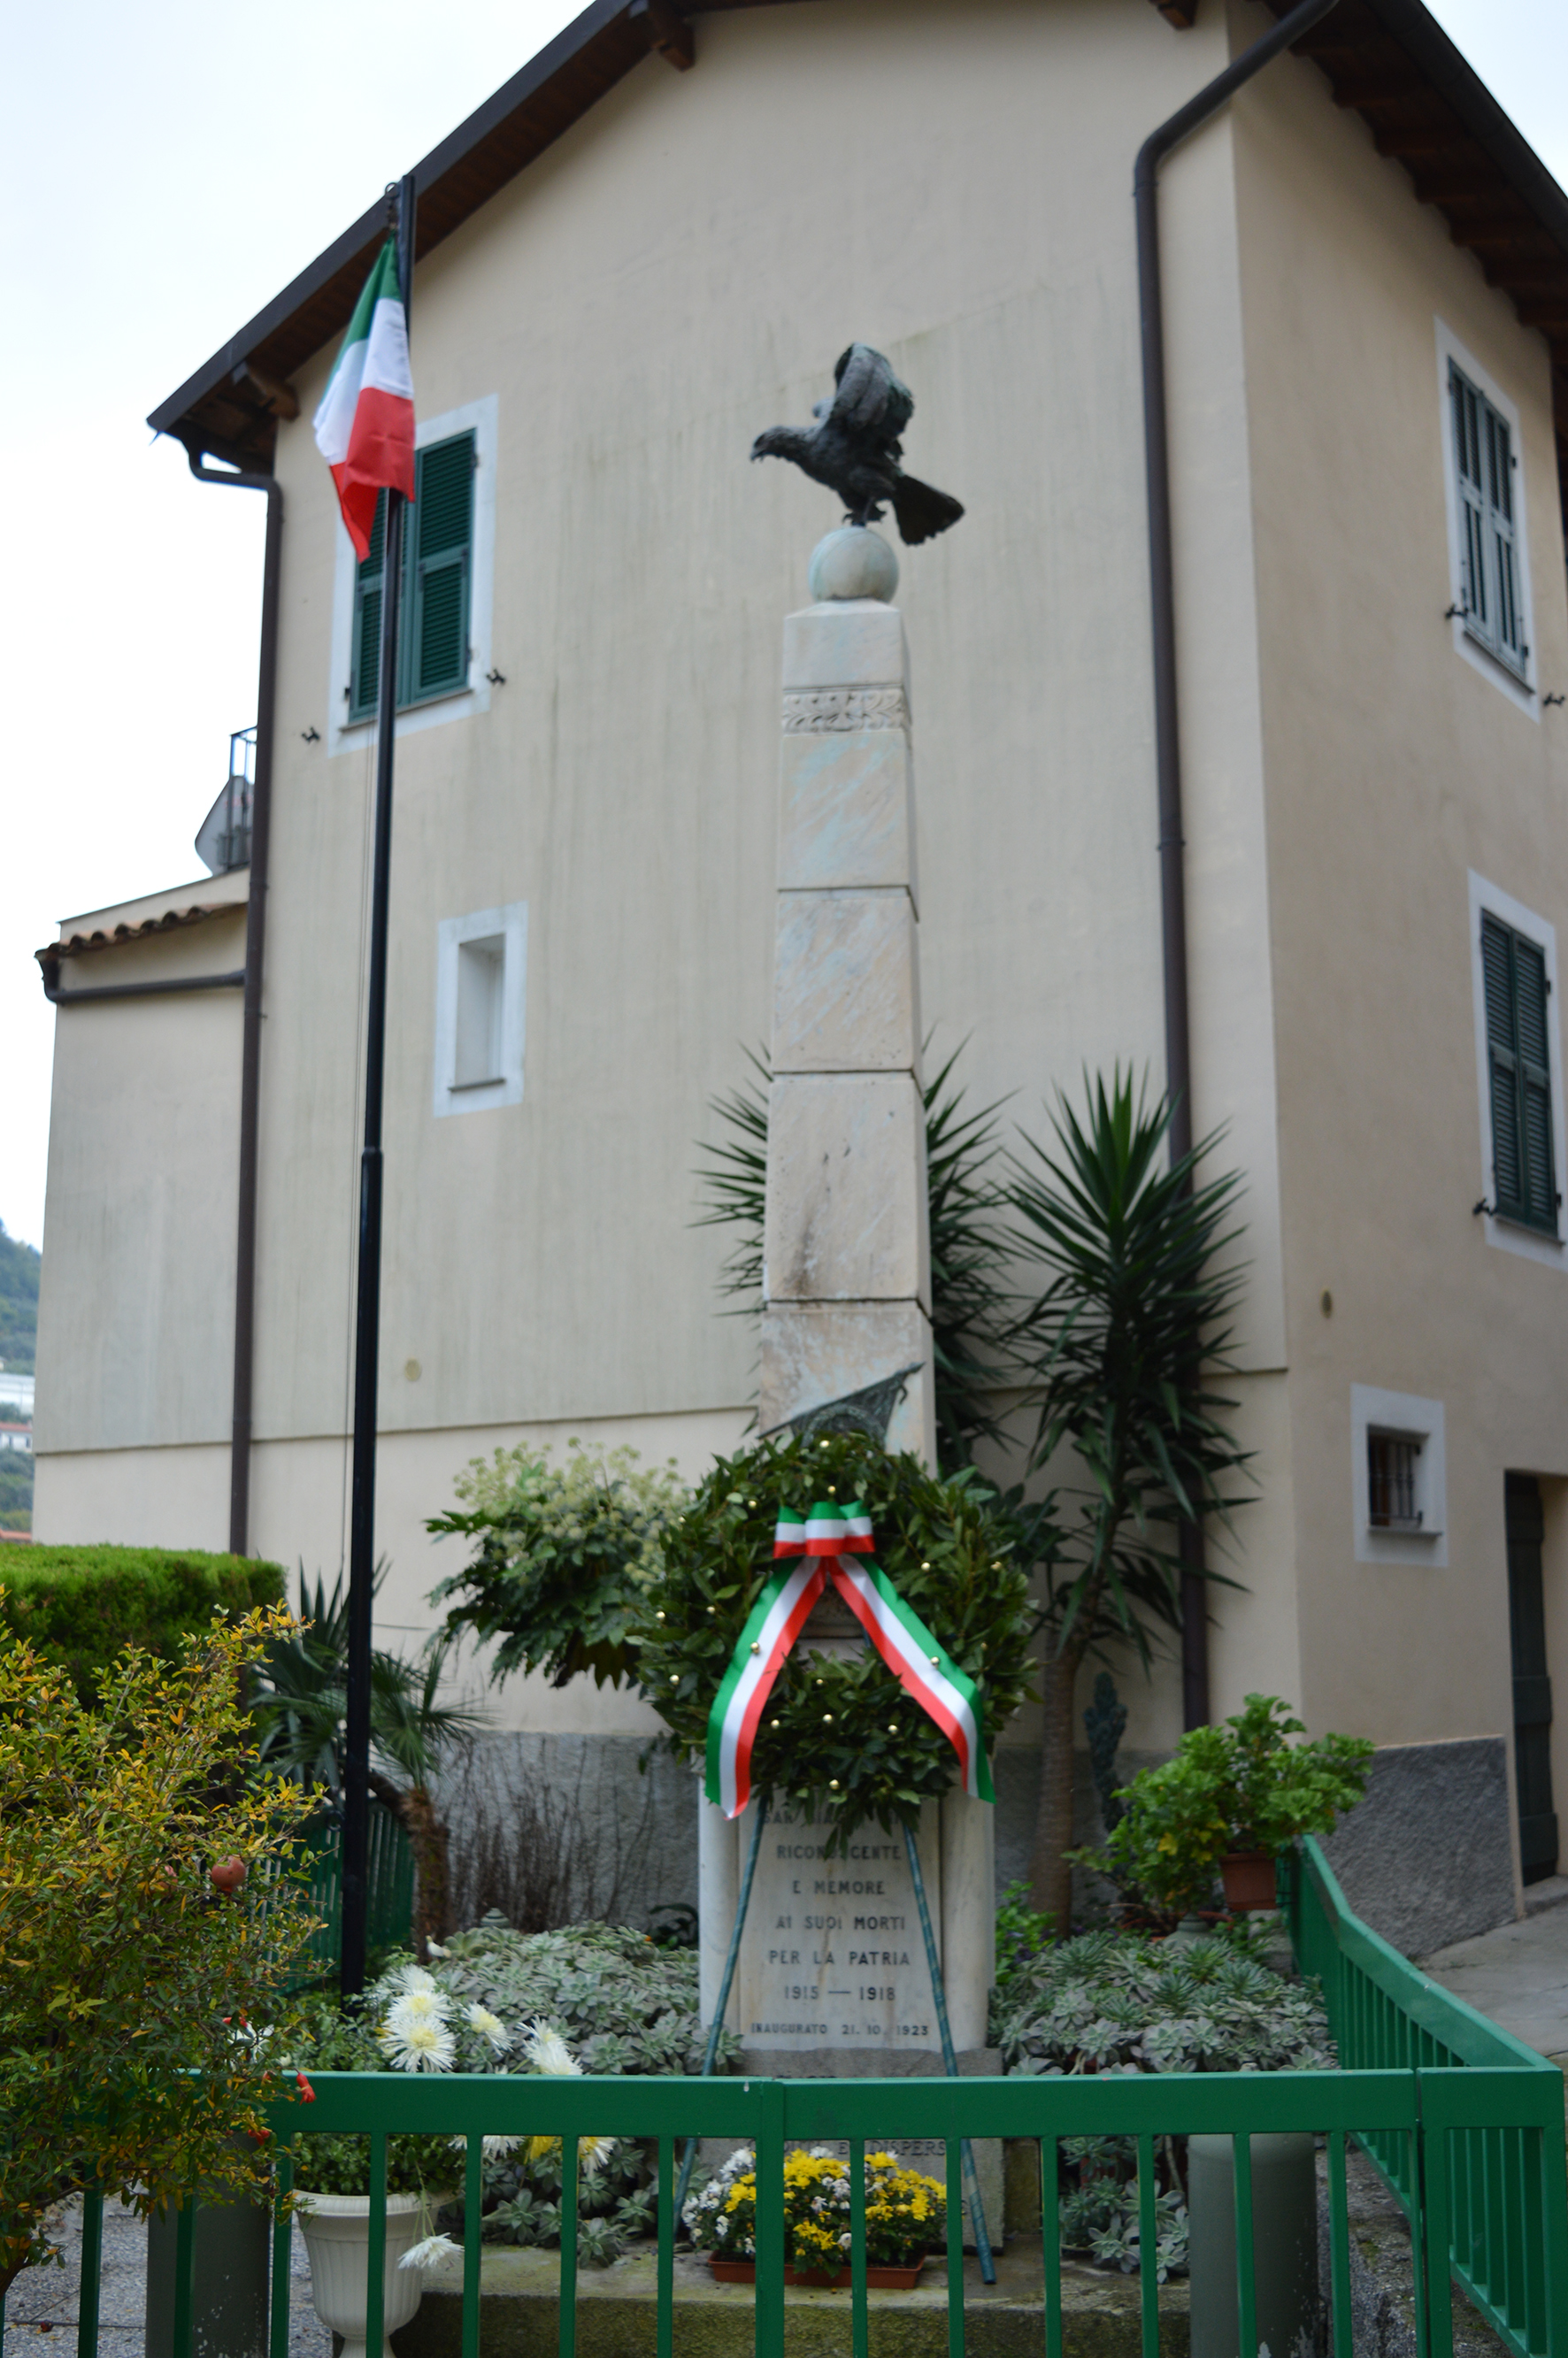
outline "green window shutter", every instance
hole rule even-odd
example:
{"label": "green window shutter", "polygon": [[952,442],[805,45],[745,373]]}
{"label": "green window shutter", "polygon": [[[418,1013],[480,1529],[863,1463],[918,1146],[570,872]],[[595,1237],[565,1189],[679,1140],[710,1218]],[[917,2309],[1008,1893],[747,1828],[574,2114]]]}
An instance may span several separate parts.
{"label": "green window shutter", "polygon": [[1522,1159],[1518,1105],[1513,968],[1510,931],[1487,913],[1482,917],[1482,951],[1485,983],[1496,1210],[1517,1218],[1522,1212]]}
{"label": "green window shutter", "polygon": [[1454,428],[1455,479],[1459,499],[1462,544],[1461,600],[1469,626],[1484,638],[1489,638],[1489,608],[1486,556],[1486,498],[1481,451],[1481,397],[1451,362],[1450,385]]}
{"label": "green window shutter", "polygon": [[1547,1005],[1548,987],[1544,954],[1540,946],[1517,934],[1514,937],[1524,1191],[1527,1217],[1554,1234],[1557,1228]]}
{"label": "green window shutter", "polygon": [[1528,652],[1523,645],[1519,591],[1512,477],[1514,463],[1510,431],[1506,421],[1488,406],[1486,412],[1487,515],[1494,588],[1494,625],[1499,650],[1519,669]]}
{"label": "green window shutter", "polygon": [[471,431],[420,450],[417,461],[417,497],[407,532],[414,559],[406,576],[406,615],[400,703],[413,703],[464,687],[468,677],[475,438]]}
{"label": "green window shutter", "polygon": [[378,498],[368,556],[356,567],[348,718],[351,723],[374,716],[377,708],[386,496],[384,491]]}
{"label": "green window shutter", "polygon": [[1449,373],[1455,487],[1460,515],[1461,574],[1459,595],[1466,632],[1518,675],[1527,674],[1530,650],[1525,639],[1517,536],[1514,479],[1517,466],[1509,423],[1451,361]]}
{"label": "green window shutter", "polygon": [[1555,1235],[1558,1231],[1548,1008],[1549,985],[1543,947],[1487,914],[1483,914],[1481,944],[1485,983],[1496,1209],[1499,1215]]}

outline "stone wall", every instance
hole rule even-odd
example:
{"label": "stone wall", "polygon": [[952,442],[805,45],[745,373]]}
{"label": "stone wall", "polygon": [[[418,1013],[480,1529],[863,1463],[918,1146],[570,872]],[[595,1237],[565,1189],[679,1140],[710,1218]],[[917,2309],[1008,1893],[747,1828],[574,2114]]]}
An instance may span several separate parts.
{"label": "stone wall", "polygon": [[658,1908],[697,1906],[697,1778],[650,1738],[494,1732],[478,1737],[467,1760],[442,1778],[438,1794],[451,1836],[455,1902],[467,1921],[494,1905],[522,1930],[537,1929],[537,1910],[550,1922],[604,1918],[644,1929]]}
{"label": "stone wall", "polygon": [[[571,1915],[605,1915],[642,1927],[661,1905],[697,1905],[697,1779],[649,1741],[636,1737],[497,1733],[478,1738],[468,1768],[442,1781],[458,1877],[489,1826],[503,1828],[515,1881],[544,1871],[564,1851],[572,1856]],[[1365,1798],[1325,1845],[1350,1907],[1402,1953],[1416,1957],[1515,1918],[1509,1785],[1503,1738],[1485,1737],[1379,1750]],[[997,1890],[1027,1877],[1038,1790],[1039,1758],[1032,1747],[1000,1747],[995,1758]],[[1077,1761],[1076,1836],[1085,1845],[1103,1838],[1087,1752]],[[1075,1909],[1092,1919],[1108,1905],[1110,1889],[1079,1869]],[[1124,1751],[1117,1765],[1123,1781],[1160,1756]]]}
{"label": "stone wall", "polygon": [[1504,1738],[1492,1736],[1379,1749],[1365,1797],[1324,1845],[1349,1906],[1401,1953],[1415,1958],[1516,1918],[1510,1793]]}

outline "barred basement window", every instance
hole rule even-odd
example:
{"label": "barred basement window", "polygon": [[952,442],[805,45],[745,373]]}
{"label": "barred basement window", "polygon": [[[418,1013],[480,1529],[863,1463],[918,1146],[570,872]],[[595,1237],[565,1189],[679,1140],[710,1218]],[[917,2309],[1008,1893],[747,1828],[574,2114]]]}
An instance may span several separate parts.
{"label": "barred basement window", "polygon": [[1420,1532],[1424,1518],[1418,1503],[1418,1481],[1422,1443],[1414,1436],[1369,1430],[1367,1435],[1368,1523],[1373,1529],[1400,1532]]}
{"label": "barred basement window", "polygon": [[1526,641],[1523,592],[1516,520],[1518,460],[1509,423],[1451,359],[1448,380],[1460,538],[1460,578],[1458,596],[1465,633],[1522,679],[1528,675],[1530,647]]}
{"label": "barred basement window", "polygon": [[[416,501],[405,516],[398,638],[398,709],[404,709],[467,687],[469,668],[469,629],[476,437],[471,429],[416,451]],[[373,717],[377,708],[386,493],[378,499],[369,554],[356,568],[349,713],[351,723]]]}
{"label": "barred basement window", "polygon": [[1481,918],[1481,948],[1485,990],[1495,1211],[1498,1216],[1557,1237],[1559,1203],[1555,1182],[1546,958],[1542,945],[1484,910]]}

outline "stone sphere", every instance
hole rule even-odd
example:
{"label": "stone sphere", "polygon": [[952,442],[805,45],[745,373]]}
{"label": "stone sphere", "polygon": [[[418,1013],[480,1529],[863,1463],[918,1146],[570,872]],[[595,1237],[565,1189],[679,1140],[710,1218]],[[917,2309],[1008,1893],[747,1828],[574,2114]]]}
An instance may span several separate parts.
{"label": "stone sphere", "polygon": [[889,602],[896,591],[899,576],[898,561],[891,545],[871,527],[850,525],[831,532],[816,546],[809,564],[808,583],[811,597],[817,601],[871,599]]}

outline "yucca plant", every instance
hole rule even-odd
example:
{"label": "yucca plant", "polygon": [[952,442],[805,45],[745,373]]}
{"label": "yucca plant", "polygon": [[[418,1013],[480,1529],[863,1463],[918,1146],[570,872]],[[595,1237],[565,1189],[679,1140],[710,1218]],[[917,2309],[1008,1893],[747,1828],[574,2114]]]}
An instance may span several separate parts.
{"label": "yucca plant", "polygon": [[[428,1791],[444,1749],[469,1737],[483,1724],[480,1714],[439,1702],[439,1686],[452,1639],[444,1634],[417,1660],[375,1649],[371,1659],[371,1744],[381,1767],[370,1768],[370,1790],[403,1823],[413,1848],[417,1879],[416,1933],[421,1942],[439,1938],[445,1927],[449,1872],[447,1833]],[[299,1620],[291,1632],[269,1642],[255,1681],[251,1709],[259,1732],[259,1759],[264,1771],[294,1778],[337,1801],[341,1790],[347,1714],[348,1602],[341,1572],[330,1594],[320,1574],[311,1585],[299,1567]]]}
{"label": "yucca plant", "polygon": [[1084,1118],[1059,1095],[1047,1143],[1024,1136],[1005,1184],[1013,1251],[1045,1280],[1013,1326],[1010,1347],[1024,1367],[1036,1421],[1029,1471],[1042,1470],[1070,1447],[1076,1476],[1054,1465],[1055,1509],[1039,1558],[1045,1585],[1042,1783],[1030,1884],[1033,1902],[1065,1930],[1069,1920],[1075,1779],[1074,1684],[1086,1655],[1114,1639],[1128,1644],[1148,1667],[1162,1638],[1181,1628],[1180,1523],[1213,1517],[1224,1523],[1247,1494],[1238,1478],[1249,1459],[1226,1421],[1237,1403],[1213,1386],[1231,1363],[1232,1319],[1244,1273],[1228,1257],[1240,1233],[1234,1224],[1240,1174],[1200,1177],[1218,1141],[1214,1135],[1168,1163],[1169,1109],[1118,1067],[1110,1078],[1087,1079]]}
{"label": "yucca plant", "polygon": [[[926,1135],[935,1415],[939,1471],[949,1476],[972,1462],[977,1442],[1001,1440],[994,1394],[1011,1379],[1001,1339],[1016,1308],[1003,1281],[1008,1249],[996,1217],[1003,1201],[990,1174],[1000,1150],[998,1116],[1000,1101],[971,1114],[964,1110],[965,1091],[949,1086],[961,1047],[949,1056],[923,1089]],[[696,1225],[733,1225],[741,1232],[721,1270],[720,1291],[737,1298],[742,1314],[761,1310],[770,1070],[763,1057],[747,1051],[755,1078],[710,1103],[730,1135],[700,1147],[713,1161],[697,1174],[707,1206]]]}

